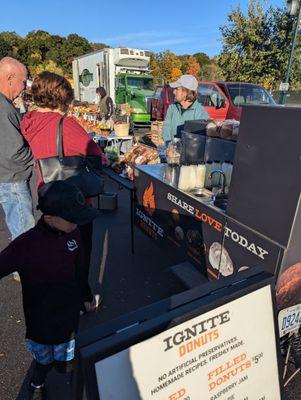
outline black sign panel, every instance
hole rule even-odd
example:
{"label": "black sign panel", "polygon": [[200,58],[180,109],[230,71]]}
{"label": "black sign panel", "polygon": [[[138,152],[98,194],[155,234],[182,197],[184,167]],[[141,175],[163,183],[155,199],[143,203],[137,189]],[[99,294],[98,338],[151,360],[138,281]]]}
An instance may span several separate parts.
{"label": "black sign panel", "polygon": [[[135,222],[142,230],[155,240],[158,245],[172,250],[172,255],[175,259],[175,262],[180,262],[187,259],[199,267],[202,272],[206,275],[208,269],[211,273],[209,266],[209,255],[207,243],[222,243],[223,237],[223,229],[225,222],[225,216],[215,210],[196,200],[192,197],[181,192],[157,179],[153,178],[146,174],[140,172],[135,181],[136,189],[136,195]],[[213,273],[215,279],[217,275]]]}
{"label": "black sign panel", "polygon": [[283,252],[283,248],[268,239],[239,223],[205,202],[200,201],[155,177],[140,171],[136,177],[135,184],[137,189],[136,210],[135,220],[137,225],[160,245],[168,250],[168,254],[172,255],[177,263],[187,260],[198,266],[203,273],[210,279],[216,279],[235,274],[260,264],[266,270],[277,275]]}
{"label": "black sign panel", "polygon": [[112,399],[135,400],[178,400],[199,400],[201,391],[203,400],[213,400],[221,398],[234,399],[248,398],[281,400],[283,397],[278,366],[277,338],[278,334],[274,309],[273,288],[271,276],[256,269],[251,272],[246,272],[241,275],[242,279],[237,276],[203,285],[144,308],[138,311],[92,329],[81,334],[77,339],[78,359],[77,374],[74,379],[75,391],[74,399],[82,399],[82,383],[85,385],[87,400],[108,400]]}
{"label": "black sign panel", "polygon": [[243,110],[236,151],[227,211],[228,215],[240,222],[283,246],[288,245],[298,205],[301,188],[301,182],[298,178],[301,173],[301,139],[300,130],[301,108],[296,108],[257,106],[247,106]]}

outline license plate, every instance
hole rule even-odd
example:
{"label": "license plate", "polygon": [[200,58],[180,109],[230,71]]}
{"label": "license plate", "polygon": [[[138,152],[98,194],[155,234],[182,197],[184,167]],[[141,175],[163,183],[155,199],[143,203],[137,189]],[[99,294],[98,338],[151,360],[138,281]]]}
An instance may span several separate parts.
{"label": "license plate", "polygon": [[280,337],[281,337],[288,333],[298,329],[301,325],[301,304],[300,304],[293,306],[280,311],[278,317],[279,331]]}

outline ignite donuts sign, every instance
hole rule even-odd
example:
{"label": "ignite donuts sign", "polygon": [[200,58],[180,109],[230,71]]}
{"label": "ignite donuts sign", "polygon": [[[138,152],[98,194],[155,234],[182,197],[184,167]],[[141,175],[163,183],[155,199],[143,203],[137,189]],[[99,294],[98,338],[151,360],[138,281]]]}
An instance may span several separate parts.
{"label": "ignite donuts sign", "polygon": [[266,286],[196,317],[192,318],[161,333],[100,361],[95,364],[100,399],[105,400],[122,398],[124,400],[199,400],[201,395],[202,400],[237,400],[246,399],[253,400],[266,399],[281,400],[274,327],[271,287]]}
{"label": "ignite donuts sign", "polygon": [[202,346],[208,342],[218,339],[218,327],[221,325],[230,321],[229,310],[222,313],[209,318],[191,325],[191,326],[178,331],[171,336],[169,336],[163,340],[164,344],[164,351],[168,351],[177,346],[179,350],[179,356],[182,356],[189,352]]}

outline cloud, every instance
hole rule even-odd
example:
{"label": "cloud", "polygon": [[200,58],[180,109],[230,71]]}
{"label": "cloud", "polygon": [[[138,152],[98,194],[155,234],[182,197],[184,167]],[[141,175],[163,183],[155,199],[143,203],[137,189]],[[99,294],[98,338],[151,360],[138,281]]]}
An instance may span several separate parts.
{"label": "cloud", "polygon": [[95,42],[100,41],[114,47],[121,46],[136,47],[140,48],[155,49],[166,46],[175,46],[187,43],[193,43],[195,39],[191,36],[183,36],[180,32],[172,31],[168,31],[163,32],[157,31],[147,31],[143,32],[134,32],[126,33],[122,35],[118,35],[113,37],[102,38],[99,40],[95,40]]}
{"label": "cloud", "polygon": [[147,43],[146,44],[147,47],[156,47],[172,45],[177,45],[185,43],[190,43],[194,40],[191,38],[185,38],[181,37],[183,38],[167,39],[165,39],[157,41],[154,41]]}
{"label": "cloud", "polygon": [[153,30],[137,32],[130,32],[109,37],[101,38],[92,41],[105,43],[113,47],[122,47],[122,46],[134,48],[142,48],[151,50],[156,52],[167,48],[178,53],[191,51],[194,49],[201,51],[216,52],[216,49],[219,48],[219,43],[212,40],[216,35],[218,28],[211,25],[199,24],[201,25],[195,25],[186,33],[171,30],[169,31],[157,31]]}
{"label": "cloud", "polygon": [[100,40],[107,43],[118,43],[128,41],[133,41],[141,39],[161,38],[163,37],[170,36],[175,34],[175,32],[165,32],[151,31],[148,31],[144,32],[139,32],[127,33],[120,35],[111,37],[103,38]]}

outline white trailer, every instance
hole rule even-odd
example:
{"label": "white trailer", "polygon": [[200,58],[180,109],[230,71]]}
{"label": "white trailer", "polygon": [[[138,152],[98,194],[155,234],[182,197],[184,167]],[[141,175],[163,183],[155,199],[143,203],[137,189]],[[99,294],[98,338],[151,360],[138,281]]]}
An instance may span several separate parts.
{"label": "white trailer", "polygon": [[99,86],[103,86],[115,104],[116,77],[118,73],[131,73],[144,74],[149,72],[150,58],[150,52],[146,50],[123,48],[107,48],[97,51],[75,58],[72,64],[74,85],[75,99],[81,101],[86,101],[94,104],[96,96],[95,90]]}

